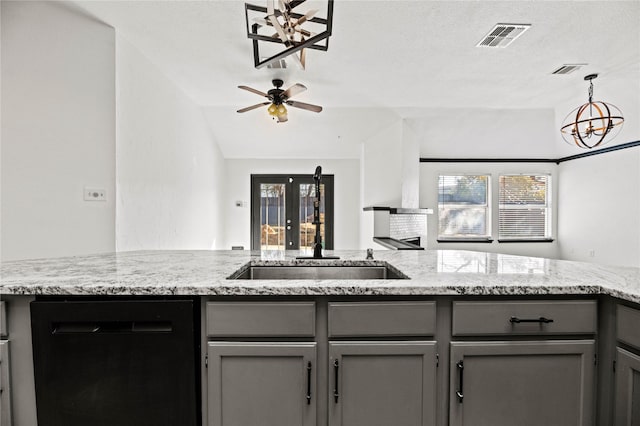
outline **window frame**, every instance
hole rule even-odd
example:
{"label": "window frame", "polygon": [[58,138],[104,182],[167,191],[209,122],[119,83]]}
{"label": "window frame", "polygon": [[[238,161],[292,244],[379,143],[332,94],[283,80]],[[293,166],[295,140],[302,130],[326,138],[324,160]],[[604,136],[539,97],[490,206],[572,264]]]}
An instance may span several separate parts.
{"label": "window frame", "polygon": [[[439,173],[437,185],[437,203],[438,219],[437,230],[438,232],[436,242],[462,242],[489,243],[493,242],[492,226],[493,220],[492,174],[490,173]],[[450,203],[444,203],[440,201],[441,191],[441,181],[443,177],[463,177],[466,176],[479,176],[487,178],[485,184],[486,190],[485,205],[474,205]],[[467,235],[453,236],[441,234],[440,222],[442,206],[443,204],[450,208],[466,209],[485,207],[485,235]]]}
{"label": "window frame", "polygon": [[[553,242],[553,177],[551,173],[500,173],[498,179],[497,215],[498,233],[498,243],[524,242]],[[502,178],[511,176],[542,176],[546,177],[545,188],[545,202],[544,207],[536,204],[524,204],[515,206],[513,205],[501,204],[500,201],[502,190]],[[500,218],[500,214],[502,210],[507,208],[506,206],[510,206],[509,208],[523,209],[530,209],[532,208],[539,209],[543,208],[545,212],[545,235],[541,237],[535,236],[528,236],[506,237],[501,235]]]}

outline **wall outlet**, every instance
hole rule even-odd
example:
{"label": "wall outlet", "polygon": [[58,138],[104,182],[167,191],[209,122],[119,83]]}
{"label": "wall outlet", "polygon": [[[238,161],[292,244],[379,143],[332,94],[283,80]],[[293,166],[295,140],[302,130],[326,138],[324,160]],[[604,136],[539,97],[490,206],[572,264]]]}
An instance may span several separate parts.
{"label": "wall outlet", "polygon": [[84,200],[87,201],[106,201],[106,190],[101,188],[91,188],[85,187],[84,190]]}
{"label": "wall outlet", "polygon": [[595,250],[591,249],[588,253],[589,257],[591,257],[591,258],[595,257]]}

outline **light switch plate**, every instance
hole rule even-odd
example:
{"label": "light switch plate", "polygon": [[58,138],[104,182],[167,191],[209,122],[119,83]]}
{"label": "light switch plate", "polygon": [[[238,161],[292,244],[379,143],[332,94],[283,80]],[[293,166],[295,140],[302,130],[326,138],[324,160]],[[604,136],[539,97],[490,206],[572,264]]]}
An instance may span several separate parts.
{"label": "light switch plate", "polygon": [[87,201],[106,201],[106,190],[102,188],[93,188],[85,187],[84,190],[84,200]]}

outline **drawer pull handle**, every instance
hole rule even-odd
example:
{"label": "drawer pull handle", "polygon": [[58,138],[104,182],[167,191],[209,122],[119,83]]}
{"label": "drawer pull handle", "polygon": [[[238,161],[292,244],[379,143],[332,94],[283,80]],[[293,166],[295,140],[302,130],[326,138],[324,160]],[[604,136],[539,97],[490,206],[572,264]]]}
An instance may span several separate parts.
{"label": "drawer pull handle", "polygon": [[545,323],[543,324],[549,323],[553,323],[554,321],[555,320],[549,318],[543,317],[541,317],[533,319],[521,319],[517,317],[513,316],[509,319],[510,323]]}
{"label": "drawer pull handle", "polygon": [[456,391],[456,395],[459,403],[462,403],[463,401],[464,396],[463,391],[463,377],[464,367],[463,362],[461,359],[456,365],[459,371],[459,390]]}
{"label": "drawer pull handle", "polygon": [[306,396],[307,404],[310,405],[311,403],[311,374],[312,366],[311,362],[308,362],[307,367],[307,391]]}
{"label": "drawer pull handle", "polygon": [[338,385],[339,375],[339,362],[336,358],[336,360],[334,360],[334,390],[333,394],[335,402],[336,403],[338,403],[339,397]]}

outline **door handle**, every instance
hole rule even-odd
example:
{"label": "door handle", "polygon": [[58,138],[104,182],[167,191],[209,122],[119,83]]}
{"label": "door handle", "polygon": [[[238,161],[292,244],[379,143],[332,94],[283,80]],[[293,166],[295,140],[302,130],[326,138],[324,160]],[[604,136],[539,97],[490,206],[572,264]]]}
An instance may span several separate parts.
{"label": "door handle", "polygon": [[509,319],[510,324],[511,323],[539,323],[543,324],[549,323],[553,323],[554,321],[553,319],[547,318],[542,316],[538,318],[528,319],[523,319],[513,316]]}
{"label": "door handle", "polygon": [[336,403],[338,403],[339,397],[338,385],[339,375],[339,361],[336,359],[333,364],[334,366],[334,390],[333,394],[335,402]]}
{"label": "door handle", "polygon": [[308,362],[307,367],[307,391],[306,396],[307,404],[310,405],[311,403],[311,374],[312,366],[311,362]]}
{"label": "door handle", "polygon": [[459,403],[462,403],[464,398],[463,389],[463,377],[464,367],[463,362],[461,359],[456,365],[458,369],[459,373],[459,390],[456,391],[456,395]]}

